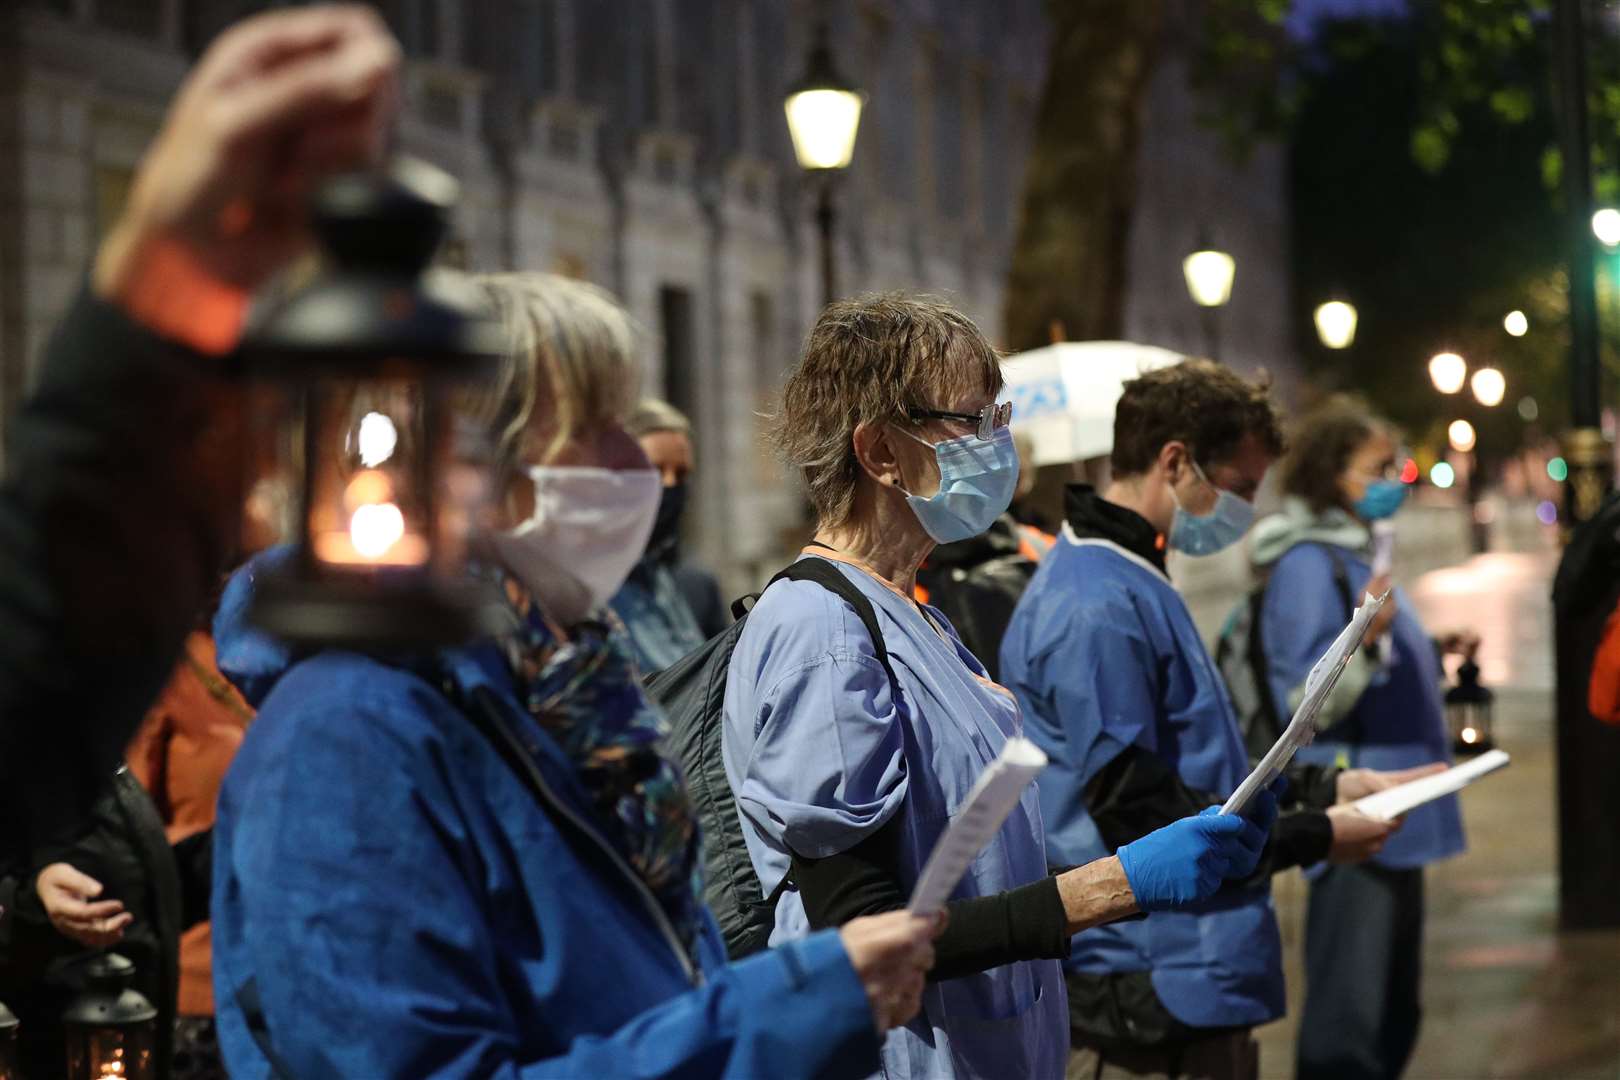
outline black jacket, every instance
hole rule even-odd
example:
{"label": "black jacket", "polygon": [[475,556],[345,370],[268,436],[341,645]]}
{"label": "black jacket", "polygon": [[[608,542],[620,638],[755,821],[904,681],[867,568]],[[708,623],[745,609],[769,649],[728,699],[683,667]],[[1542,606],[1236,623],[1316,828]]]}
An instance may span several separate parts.
{"label": "black jacket", "polygon": [[16,872],[45,838],[72,829],[85,815],[169,673],[224,561],[235,518],[236,434],[222,427],[220,365],[139,328],[114,307],[83,293],[75,302],[46,347],[37,388],[8,424],[4,477],[0,481],[0,823],[0,870]]}
{"label": "black jacket", "polygon": [[135,987],[157,1008],[157,1076],[168,1075],[178,986],[178,949],[180,934],[208,917],[212,851],[212,829],[193,835],[170,848],[156,806],[126,767],[119,767],[77,830],[41,843],[28,855],[28,870],[11,876],[2,886],[15,906],[0,942],[0,998],[19,1016],[24,1076],[47,1077],[61,1072],[64,1044],[60,1016],[76,994],[85,988],[84,963],[101,950],[87,949],[56,931],[49,922],[34,886],[38,869],[62,861],[103,883],[102,899],[120,899],[133,918],[122,940],[112,949],[132,961],[136,969]]}

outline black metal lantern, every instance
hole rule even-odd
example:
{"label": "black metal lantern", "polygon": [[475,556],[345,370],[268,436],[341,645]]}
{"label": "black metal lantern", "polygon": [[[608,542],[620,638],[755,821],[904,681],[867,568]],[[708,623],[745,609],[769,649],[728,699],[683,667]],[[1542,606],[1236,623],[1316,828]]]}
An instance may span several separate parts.
{"label": "black metal lantern", "polygon": [[282,437],[270,453],[250,451],[250,514],[266,474],[282,476],[279,489],[293,523],[296,557],[278,572],[265,574],[255,590],[254,621],[276,636],[315,644],[363,648],[449,644],[500,629],[495,593],[465,575],[466,538],[481,522],[487,495],[487,441],[454,420],[453,395],[492,371],[502,348],[501,334],[464,286],[426,269],[447,228],[458,185],[447,174],[422,162],[401,159],[385,171],[346,175],[326,184],[316,197],[312,219],[326,259],[320,272],[254,322],[239,351],[244,372],[260,381],[253,398],[259,421],[268,417]]}
{"label": "black metal lantern", "polygon": [[1455,752],[1462,754],[1482,753],[1494,748],[1493,725],[1494,692],[1480,683],[1480,670],[1473,658],[1466,658],[1458,668],[1457,684],[1445,694],[1445,713]]}
{"label": "black metal lantern", "polygon": [[156,1075],[155,1057],[158,1010],[132,986],[136,969],[132,962],[117,953],[105,953],[90,961],[85,970],[89,985],[71,1003],[62,1018],[66,1037],[67,1077],[71,1080],[149,1080]]}
{"label": "black metal lantern", "polygon": [[0,1001],[0,1080],[20,1080],[21,1076],[18,1061],[18,1036],[20,1023],[17,1017],[4,1003]]}

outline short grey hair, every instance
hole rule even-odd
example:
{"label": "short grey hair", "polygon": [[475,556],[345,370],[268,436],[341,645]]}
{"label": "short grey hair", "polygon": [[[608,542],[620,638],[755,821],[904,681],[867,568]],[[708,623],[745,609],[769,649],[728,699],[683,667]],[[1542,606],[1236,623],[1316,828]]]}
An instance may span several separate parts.
{"label": "short grey hair", "polygon": [[643,398],[634,408],[624,423],[625,430],[633,437],[638,439],[650,434],[661,432],[670,432],[691,437],[691,424],[687,416],[668,402],[654,398]]}
{"label": "short grey hair", "polygon": [[911,407],[940,408],[968,388],[994,399],[1003,387],[999,355],[971,319],[942,300],[924,295],[895,292],[840,299],[828,305],[813,326],[798,364],[786,380],[774,438],[786,465],[801,472],[820,525],[838,526],[850,519],[861,472],[853,444],[854,430],[862,423],[908,423],[906,412]]}
{"label": "short grey hair", "polygon": [[[533,271],[471,275],[471,279],[504,326],[507,346],[496,377],[467,401],[465,411],[488,431],[494,441],[496,476],[508,477],[531,448],[544,457],[592,426],[624,423],[638,395],[643,373],[641,357],[646,337],[638,323],[612,295],[597,286],[560,276]],[[545,444],[534,447],[529,437],[535,421],[544,417]]]}

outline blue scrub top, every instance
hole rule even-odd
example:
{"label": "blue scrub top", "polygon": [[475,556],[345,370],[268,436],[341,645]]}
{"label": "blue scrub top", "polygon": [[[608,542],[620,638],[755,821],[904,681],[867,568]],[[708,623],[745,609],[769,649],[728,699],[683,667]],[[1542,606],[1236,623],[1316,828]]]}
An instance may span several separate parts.
{"label": "blue scrub top", "polygon": [[[920,608],[889,582],[829,555],[875,607],[900,688],[897,698],[864,626],[848,603],[813,582],[780,581],[769,587],[749,616],[728,669],[723,746],[727,774],[737,799],[750,856],[766,893],[774,889],[791,867],[789,851],[820,858],[848,849],[897,816],[902,820],[901,887],[910,893],[928,855],[985,767],[1023,726],[1012,694],[991,682],[939,611]],[[1058,961],[1027,961],[928,985],[919,1017],[887,1035],[882,1074],[891,1078],[983,1077],[1062,1077],[1069,1043],[1066,994]],[[1033,785],[952,894],[952,900],[991,895],[1038,880],[1048,874],[1038,795]],[[772,945],[810,933],[800,896],[790,885],[778,905]]]}
{"label": "blue scrub top", "polygon": [[[1039,789],[1052,863],[1085,863],[1111,854],[1089,814],[1084,789],[1097,773],[1127,747],[1138,746],[1169,762],[1189,786],[1226,796],[1248,772],[1247,757],[1227,691],[1179,593],[1159,568],[1110,540],[1078,539],[1067,527],[1023,594],[1002,644],[1002,676],[1018,696],[1029,735],[1051,758]],[[1148,971],[1160,1002],[1179,1020],[1194,1027],[1246,1026],[1265,1022],[1283,1014],[1284,992],[1280,938],[1268,886],[1245,890],[1228,889],[1200,905],[1088,930],[1076,936],[1068,966],[1081,973],[1102,974]]]}
{"label": "blue scrub top", "polygon": [[[1398,612],[1384,643],[1388,658],[1350,714],[1330,734],[1360,732],[1355,743],[1320,737],[1296,756],[1301,762],[1332,763],[1343,755],[1350,765],[1391,771],[1452,758],[1439,688],[1442,672],[1432,640],[1416,618],[1410,599],[1397,589]],[[1357,551],[1308,541],[1294,546],[1277,561],[1268,580],[1261,622],[1273,700],[1285,708],[1290,690],[1299,685],[1345,624],[1344,600],[1334,580],[1334,555],[1342,564],[1357,603],[1371,575],[1370,565]],[[1466,846],[1456,796],[1448,796],[1414,809],[1372,862],[1393,869],[1410,869],[1464,852]]]}

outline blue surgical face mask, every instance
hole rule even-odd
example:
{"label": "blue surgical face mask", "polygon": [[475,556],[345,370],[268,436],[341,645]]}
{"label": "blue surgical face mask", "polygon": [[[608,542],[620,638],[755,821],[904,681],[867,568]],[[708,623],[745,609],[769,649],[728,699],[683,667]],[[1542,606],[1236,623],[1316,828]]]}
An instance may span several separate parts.
{"label": "blue surgical face mask", "polygon": [[990,441],[981,440],[973,434],[932,444],[905,429],[895,429],[934,450],[940,474],[939,491],[925,498],[907,493],[907,502],[930,537],[942,544],[963,540],[984,533],[1009,506],[1018,482],[1019,461],[1009,428],[998,428]]}
{"label": "blue surgical face mask", "polygon": [[1380,479],[1367,483],[1363,496],[1353,505],[1354,512],[1363,520],[1369,522],[1385,519],[1395,514],[1404,503],[1408,492],[1407,485],[1398,480]]}
{"label": "blue surgical face mask", "polygon": [[1182,507],[1173,485],[1169,488],[1176,507],[1168,542],[1171,547],[1188,555],[1199,556],[1209,555],[1225,549],[1240,540],[1253,523],[1255,515],[1253,504],[1224,489],[1215,487],[1194,461],[1190,465],[1200,480],[1217,492],[1217,503],[1208,515],[1194,515]]}

